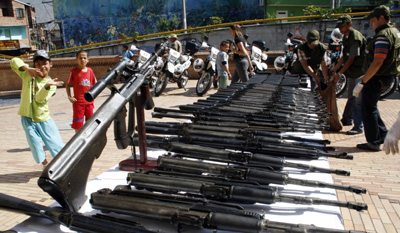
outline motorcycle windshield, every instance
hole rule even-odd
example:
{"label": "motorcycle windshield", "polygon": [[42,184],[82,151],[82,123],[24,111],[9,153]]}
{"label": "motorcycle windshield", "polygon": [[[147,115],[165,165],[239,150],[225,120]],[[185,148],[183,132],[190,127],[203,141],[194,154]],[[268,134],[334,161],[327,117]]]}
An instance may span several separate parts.
{"label": "motorcycle windshield", "polygon": [[174,63],[178,60],[181,55],[180,53],[175,50],[170,48],[169,50],[168,61],[172,63]]}
{"label": "motorcycle windshield", "polygon": [[210,56],[210,60],[215,61],[216,61],[217,55],[219,52],[219,50],[213,47],[211,49]]}
{"label": "motorcycle windshield", "polygon": [[143,50],[140,50],[139,56],[138,58],[138,62],[142,64],[143,64],[150,58],[151,54]]}
{"label": "motorcycle windshield", "polygon": [[262,53],[261,49],[257,48],[259,47],[253,46],[252,45],[252,49],[251,58],[257,60],[259,59]]}

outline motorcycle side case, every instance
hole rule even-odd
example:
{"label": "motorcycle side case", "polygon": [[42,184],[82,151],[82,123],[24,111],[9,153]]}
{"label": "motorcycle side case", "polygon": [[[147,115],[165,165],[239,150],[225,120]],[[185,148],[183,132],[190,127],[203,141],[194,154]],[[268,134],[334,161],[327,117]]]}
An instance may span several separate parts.
{"label": "motorcycle side case", "polygon": [[257,41],[253,41],[252,45],[257,47],[261,49],[262,51],[265,50],[265,42],[261,40],[255,40]]}
{"label": "motorcycle side case", "polygon": [[185,48],[186,52],[186,53],[193,54],[199,51],[199,50],[201,46],[201,45],[195,42],[189,41],[186,44]]}

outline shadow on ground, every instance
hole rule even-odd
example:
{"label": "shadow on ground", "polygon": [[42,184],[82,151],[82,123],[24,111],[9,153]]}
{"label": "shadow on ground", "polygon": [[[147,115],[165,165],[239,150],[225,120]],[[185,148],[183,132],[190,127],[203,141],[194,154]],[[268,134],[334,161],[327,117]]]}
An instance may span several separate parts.
{"label": "shadow on ground", "polygon": [[27,172],[15,173],[0,175],[0,183],[27,183],[29,182],[31,178],[39,177],[42,173],[42,171],[33,171],[31,172]]}

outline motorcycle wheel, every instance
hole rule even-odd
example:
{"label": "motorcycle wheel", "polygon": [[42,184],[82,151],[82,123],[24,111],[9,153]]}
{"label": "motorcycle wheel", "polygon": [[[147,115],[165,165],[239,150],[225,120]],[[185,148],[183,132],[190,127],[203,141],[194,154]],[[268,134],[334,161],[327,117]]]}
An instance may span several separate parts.
{"label": "motorcycle wheel", "polygon": [[214,79],[212,75],[208,72],[204,72],[199,79],[196,85],[196,92],[198,96],[201,96],[205,94],[210,89],[211,85],[212,84]]}
{"label": "motorcycle wheel", "polygon": [[388,88],[384,90],[381,94],[379,98],[379,100],[381,100],[389,96],[395,91],[399,84],[399,78],[396,76],[391,82]]}
{"label": "motorcycle wheel", "polygon": [[188,81],[189,77],[188,71],[186,69],[177,83],[178,87],[180,88],[184,88],[186,85]]}
{"label": "motorcycle wheel", "polygon": [[158,78],[156,81],[154,91],[155,96],[160,96],[163,92],[168,84],[169,78],[167,74],[168,73],[162,73]]}
{"label": "motorcycle wheel", "polygon": [[342,75],[336,84],[336,97],[340,97],[345,91],[347,87],[347,79],[345,75]]}

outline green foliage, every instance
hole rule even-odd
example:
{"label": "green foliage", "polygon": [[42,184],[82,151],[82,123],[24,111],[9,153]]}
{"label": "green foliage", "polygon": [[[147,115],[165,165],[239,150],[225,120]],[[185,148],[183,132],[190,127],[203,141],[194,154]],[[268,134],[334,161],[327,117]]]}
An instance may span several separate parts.
{"label": "green foliage", "polygon": [[[266,18],[266,19],[270,19],[277,18],[277,14],[275,13],[267,13]],[[275,23],[278,21],[267,21],[269,22],[265,22],[265,24]]]}
{"label": "green foliage", "polygon": [[174,16],[170,21],[170,29],[172,30],[176,30],[181,28],[181,21],[175,14]]}
{"label": "green foliage", "polygon": [[320,15],[324,18],[329,18],[329,15],[333,14],[344,13],[349,13],[352,11],[351,8],[345,8],[341,7],[333,9],[327,8],[316,7],[313,5],[311,5],[303,9],[305,15]]}
{"label": "green foliage", "polygon": [[165,31],[169,31],[169,20],[165,17],[161,17],[159,21],[157,23],[157,27],[158,31],[162,32]]}
{"label": "green foliage", "polygon": [[210,25],[221,24],[223,21],[223,17],[213,16],[211,17],[209,17],[210,23]]}
{"label": "green foliage", "polygon": [[174,15],[172,19],[168,19],[167,17],[160,17],[160,19],[157,23],[156,27],[159,32],[167,31],[171,31],[175,30],[180,29],[181,22],[179,18],[175,15]]}

